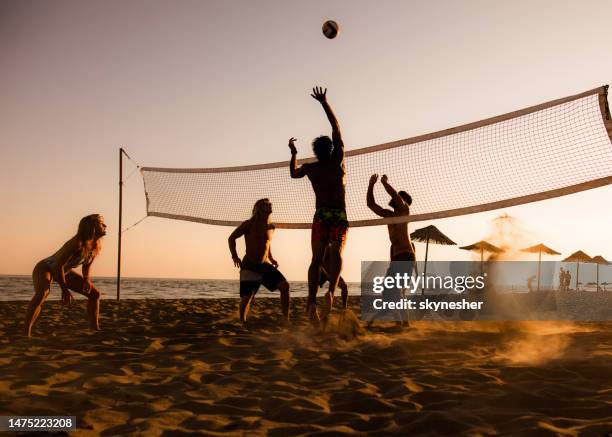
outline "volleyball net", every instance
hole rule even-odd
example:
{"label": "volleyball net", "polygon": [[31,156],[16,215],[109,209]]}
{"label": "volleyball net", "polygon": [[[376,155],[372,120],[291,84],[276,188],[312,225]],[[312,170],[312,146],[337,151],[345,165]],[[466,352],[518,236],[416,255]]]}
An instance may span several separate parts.
{"label": "volleyball net", "polygon": [[[346,193],[347,213],[351,226],[369,226],[410,221],[419,221],[463,215],[533,202],[612,184],[612,125],[607,99],[607,85],[586,92],[473,123],[429,134],[384,144],[346,151]],[[141,168],[147,201],[147,215],[218,225],[235,226],[250,217],[253,205],[259,198],[269,198],[273,206],[273,222],[280,228],[310,228],[315,208],[315,197],[308,178],[290,179],[289,162],[285,162],[218,168]],[[373,173],[386,174],[392,187],[411,193],[413,200],[410,217],[379,218],[366,206],[366,195],[369,178]],[[379,182],[374,190],[377,203],[384,206],[390,199]],[[313,162],[315,158],[307,158],[297,163]]]}

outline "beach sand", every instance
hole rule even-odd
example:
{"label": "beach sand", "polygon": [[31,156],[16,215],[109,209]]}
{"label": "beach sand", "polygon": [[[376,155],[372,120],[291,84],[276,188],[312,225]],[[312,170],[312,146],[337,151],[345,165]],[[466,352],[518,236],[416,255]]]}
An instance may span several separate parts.
{"label": "beach sand", "polygon": [[[304,300],[292,299],[294,322],[288,331],[279,327],[280,311],[278,298],[256,298],[249,331],[237,324],[237,299],[101,301],[101,333],[87,331],[84,300],[67,309],[56,301],[46,303],[31,340],[21,336],[23,316],[28,302],[4,302],[0,304],[0,415],[76,415],[79,429],[69,435],[269,435],[396,434],[406,435],[471,434],[606,435],[612,428],[612,323],[517,323],[417,322],[408,332],[394,332],[393,325],[380,325],[362,335],[348,315],[342,323],[335,319],[327,333],[316,332],[303,318]],[[351,298],[351,306],[358,315],[358,298]]]}

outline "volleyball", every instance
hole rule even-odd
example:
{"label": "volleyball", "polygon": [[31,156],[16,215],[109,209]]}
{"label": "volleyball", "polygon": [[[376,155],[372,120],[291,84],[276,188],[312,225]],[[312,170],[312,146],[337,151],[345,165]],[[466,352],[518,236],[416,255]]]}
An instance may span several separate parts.
{"label": "volleyball", "polygon": [[337,36],[339,32],[339,27],[338,25],[335,21],[331,20],[327,20],[323,25],[322,29],[323,33],[328,39],[332,39],[336,37]]}

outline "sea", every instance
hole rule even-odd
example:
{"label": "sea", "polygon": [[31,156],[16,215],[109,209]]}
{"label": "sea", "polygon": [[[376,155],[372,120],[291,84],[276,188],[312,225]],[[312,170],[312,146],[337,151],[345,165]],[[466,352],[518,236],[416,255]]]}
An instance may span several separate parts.
{"label": "sea", "polygon": [[[203,299],[226,298],[239,298],[239,280],[199,279],[143,278],[132,278],[128,277],[121,280],[121,299]],[[9,301],[30,300],[34,294],[32,277],[28,275],[0,275],[0,301]],[[100,291],[103,299],[116,299],[116,278],[104,277],[93,278],[93,282]],[[307,281],[290,281],[291,295],[297,297],[306,297],[308,292]],[[49,300],[59,300],[61,296],[61,291],[57,283],[52,283]],[[278,296],[278,292],[271,292],[262,286],[257,295],[265,298]],[[360,283],[349,283],[349,295],[360,295]],[[77,293],[73,293],[75,299],[84,298]]]}

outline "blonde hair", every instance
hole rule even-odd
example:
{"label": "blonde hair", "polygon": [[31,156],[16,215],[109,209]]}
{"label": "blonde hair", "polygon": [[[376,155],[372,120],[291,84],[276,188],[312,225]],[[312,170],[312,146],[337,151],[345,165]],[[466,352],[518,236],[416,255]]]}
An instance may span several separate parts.
{"label": "blonde hair", "polygon": [[101,243],[99,238],[95,240],[95,231],[97,223],[104,218],[99,214],[92,214],[82,218],[79,223],[76,236],[84,253],[89,249],[95,258],[101,249]]}

